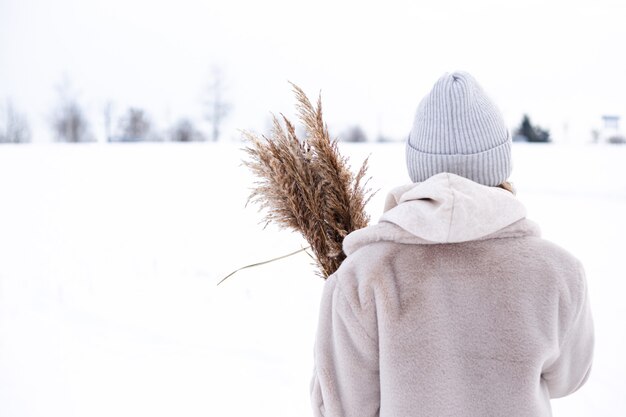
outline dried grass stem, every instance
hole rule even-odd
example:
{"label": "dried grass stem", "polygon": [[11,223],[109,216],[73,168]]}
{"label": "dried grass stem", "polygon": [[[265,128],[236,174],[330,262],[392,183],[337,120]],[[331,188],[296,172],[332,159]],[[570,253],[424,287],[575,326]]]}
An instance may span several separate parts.
{"label": "dried grass stem", "polygon": [[273,115],[273,127],[269,137],[243,132],[249,144],[244,150],[250,158],[244,162],[257,179],[249,199],[265,210],[265,222],[300,232],[309,243],[322,276],[326,278],[334,272],[345,258],[342,248],[343,238],[353,231],[367,226],[369,218],[365,211],[365,206],[373,194],[366,187],[368,181],[363,181],[367,171],[367,158],[363,163],[356,175],[351,172],[346,158],[340,155],[337,146],[337,139],[332,140],[323,119],[321,95],[314,106],[299,87],[292,83],[297,102],[298,118],[304,127],[306,135],[302,139],[297,136],[295,127],[282,113],[280,119]]}

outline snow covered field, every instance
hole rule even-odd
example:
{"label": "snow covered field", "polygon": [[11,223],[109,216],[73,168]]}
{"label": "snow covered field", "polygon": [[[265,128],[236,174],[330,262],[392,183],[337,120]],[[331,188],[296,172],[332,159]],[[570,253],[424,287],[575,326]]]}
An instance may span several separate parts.
{"label": "snow covered field", "polygon": [[[216,288],[216,281],[235,268],[296,250],[304,243],[298,236],[271,228],[263,230],[255,207],[244,208],[251,179],[241,162],[240,144],[113,144],[0,146],[0,417],[145,416],[311,416],[308,396],[318,304],[324,281],[316,277],[306,254],[238,273]],[[624,260],[626,221],[626,147],[514,144],[514,182],[530,218],[540,223],[544,235],[578,256],[586,266],[597,333],[595,364],[587,385],[570,398],[553,401],[554,416],[626,416],[626,324],[626,290]],[[407,181],[403,146],[398,144],[342,145],[355,167],[371,152],[372,187],[381,189],[368,208],[377,221],[387,189]]]}

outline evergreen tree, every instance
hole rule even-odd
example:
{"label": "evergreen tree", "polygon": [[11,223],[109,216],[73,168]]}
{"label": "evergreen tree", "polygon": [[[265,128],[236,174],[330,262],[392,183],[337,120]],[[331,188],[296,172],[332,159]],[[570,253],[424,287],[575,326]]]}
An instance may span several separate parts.
{"label": "evergreen tree", "polygon": [[533,126],[530,121],[529,116],[525,114],[523,118],[522,122],[516,133],[521,136],[525,137],[528,142],[532,142],[545,143],[550,142],[551,138],[550,137],[549,131],[542,129],[538,126]]}

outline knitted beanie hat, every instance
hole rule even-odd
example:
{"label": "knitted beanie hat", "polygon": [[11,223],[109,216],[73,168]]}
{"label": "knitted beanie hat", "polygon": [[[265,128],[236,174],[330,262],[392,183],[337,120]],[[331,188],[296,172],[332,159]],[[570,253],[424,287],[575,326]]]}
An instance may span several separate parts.
{"label": "knitted beanie hat", "polygon": [[409,174],[413,182],[421,182],[434,175],[443,172],[453,173],[488,186],[496,186],[506,181],[511,172],[511,137],[499,111],[473,77],[465,72],[445,73],[435,84],[431,92],[423,98],[418,107],[406,147],[406,157]]}

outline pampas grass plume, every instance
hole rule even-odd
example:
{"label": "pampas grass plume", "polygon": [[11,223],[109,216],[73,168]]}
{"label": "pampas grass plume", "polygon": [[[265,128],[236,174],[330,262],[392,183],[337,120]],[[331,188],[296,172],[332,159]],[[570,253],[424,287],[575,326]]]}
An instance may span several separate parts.
{"label": "pampas grass plume", "polygon": [[295,125],[284,116],[273,116],[273,126],[269,137],[243,132],[248,145],[244,150],[249,157],[244,163],[252,172],[256,178],[249,201],[257,204],[265,213],[264,221],[299,232],[309,243],[321,276],[325,278],[335,272],[345,258],[342,248],[343,238],[353,231],[367,226],[369,218],[365,211],[365,206],[373,194],[366,186],[367,158],[355,175],[351,172],[347,159],[338,152],[337,139],[331,139],[326,125],[323,120],[321,98],[313,105],[301,88],[292,83],[297,102],[298,119],[304,127],[305,137],[297,137]]}

